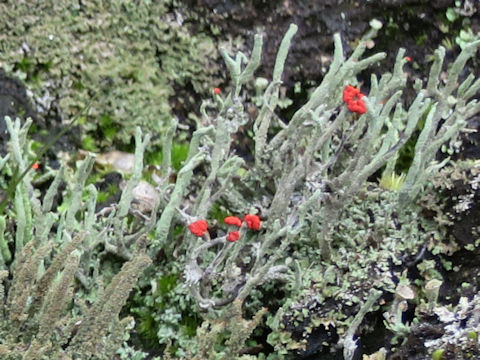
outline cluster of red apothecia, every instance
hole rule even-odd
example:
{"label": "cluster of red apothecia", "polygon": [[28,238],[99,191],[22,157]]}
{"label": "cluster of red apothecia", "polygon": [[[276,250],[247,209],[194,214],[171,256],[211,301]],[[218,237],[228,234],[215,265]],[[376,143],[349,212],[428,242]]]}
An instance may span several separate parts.
{"label": "cluster of red apothecia", "polygon": [[365,103],[362,99],[365,95],[357,88],[350,85],[345,87],[343,94],[343,99],[347,106],[350,111],[360,114],[363,114],[367,112],[367,109]]}
{"label": "cluster of red apothecia", "polygon": [[[241,227],[241,226],[244,221],[249,229],[255,230],[259,230],[261,226],[261,220],[259,215],[248,214],[244,216],[243,221],[239,218],[235,216],[229,216],[224,219],[225,224],[237,227]],[[198,220],[188,225],[188,227],[191,233],[199,237],[201,237],[207,232],[208,228],[208,224],[206,220]],[[237,230],[231,231],[227,234],[226,239],[227,241],[234,242],[238,241],[240,238],[240,232]]]}
{"label": "cluster of red apothecia", "polygon": [[[348,84],[343,91],[343,100],[347,105],[348,109],[353,112],[360,114],[363,114],[367,112],[367,109],[364,100],[362,99],[365,95],[357,88]],[[412,60],[411,56],[407,56],[403,59],[407,62],[411,62]]]}

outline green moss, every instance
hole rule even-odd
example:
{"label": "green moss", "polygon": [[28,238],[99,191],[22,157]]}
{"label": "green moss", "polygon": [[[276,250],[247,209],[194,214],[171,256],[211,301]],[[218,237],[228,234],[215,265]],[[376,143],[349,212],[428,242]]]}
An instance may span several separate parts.
{"label": "green moss", "polygon": [[189,144],[181,143],[174,143],[172,146],[172,165],[175,170],[180,170],[184,161],[186,160],[188,154],[189,148]]}
{"label": "green moss", "polygon": [[155,319],[152,314],[148,309],[140,309],[135,312],[138,317],[136,323],[137,323],[136,330],[140,337],[142,342],[146,345],[150,347],[158,347],[158,339],[156,331],[156,323]]}
{"label": "green moss", "polygon": [[22,72],[27,74],[30,73],[32,66],[32,65],[31,61],[29,57],[23,57],[16,65],[17,69]]}
{"label": "green moss", "polygon": [[210,209],[207,218],[209,219],[216,220],[218,223],[223,224],[223,221],[225,217],[233,215],[225,209],[221,204],[214,204]]}
{"label": "green moss", "polygon": [[[172,143],[172,167],[177,171],[181,169],[183,163],[186,159],[188,154],[189,145],[185,143]],[[146,154],[146,163],[154,165],[162,165],[163,155],[162,151],[155,150]]]}
{"label": "green moss", "polygon": [[444,358],[444,349],[438,349],[434,351],[432,355],[432,360],[443,360]]}
{"label": "green moss", "polygon": [[100,117],[99,126],[102,133],[107,141],[113,141],[118,131],[118,126],[112,117],[106,114],[105,114]]}
{"label": "green moss", "polygon": [[81,143],[82,143],[82,148],[85,150],[92,152],[98,152],[99,150],[99,149],[96,144],[96,140],[91,136],[89,135],[85,135],[87,136],[84,136]]}
{"label": "green moss", "polygon": [[102,203],[106,201],[112,196],[118,193],[119,189],[117,185],[115,184],[110,184],[107,189],[106,191],[99,191],[97,195],[97,203]]}
{"label": "green moss", "polygon": [[417,45],[421,45],[425,43],[425,40],[426,42],[428,38],[427,34],[422,34],[418,36],[417,36],[415,40]]}
{"label": "green moss", "polygon": [[417,142],[419,135],[423,129],[425,124],[426,119],[426,115],[430,111],[431,107],[429,107],[423,116],[419,120],[416,126],[416,130],[405,144],[399,151],[397,160],[395,166],[396,170],[401,173],[406,173],[410,167],[414,157],[415,151],[415,146]]}
{"label": "green moss", "polygon": [[157,296],[167,296],[169,292],[170,292],[176,287],[178,279],[178,276],[175,274],[169,274],[162,277],[160,277],[157,281],[157,292],[154,294]]}
{"label": "green moss", "polygon": [[470,340],[477,341],[478,341],[478,333],[474,331],[469,331],[471,332],[468,332],[467,336]]}

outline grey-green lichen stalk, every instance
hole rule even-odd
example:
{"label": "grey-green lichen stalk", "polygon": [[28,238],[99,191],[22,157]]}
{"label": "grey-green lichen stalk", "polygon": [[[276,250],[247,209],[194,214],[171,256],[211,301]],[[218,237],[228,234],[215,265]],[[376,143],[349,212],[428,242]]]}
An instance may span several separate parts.
{"label": "grey-green lichen stalk", "polygon": [[[31,175],[26,175],[17,186],[12,210],[17,220],[17,230],[16,235],[7,229],[6,222],[9,217],[4,215],[0,224],[2,248],[2,270],[0,274],[2,281],[0,303],[1,312],[0,331],[1,336],[0,353],[3,359],[85,359],[94,356],[98,359],[110,359],[121,345],[126,326],[132,321],[131,317],[119,319],[119,314],[138,278],[152,261],[146,254],[146,243],[143,229],[135,233],[130,230],[127,219],[132,198],[132,189],[138,183],[143,167],[143,155],[149,136],[142,139],[142,132],[137,128],[136,139],[136,167],[116,209],[111,209],[108,217],[95,213],[96,191],[93,185],[86,186],[86,180],[91,170],[94,157],[88,156],[79,166],[75,173],[67,174],[63,165],[55,176],[42,201],[33,186]],[[18,166],[17,171],[21,173],[29,155],[26,134],[30,125],[28,120],[22,127],[18,119],[14,122],[6,116],[7,127],[11,135],[10,156]],[[126,259],[122,267],[105,286],[107,279],[100,272],[98,248],[100,244],[108,251]],[[52,209],[53,194],[59,194],[59,184],[69,176],[71,184],[60,211]],[[88,305],[81,294],[97,294]],[[9,247],[14,242],[15,252],[13,262]],[[78,283],[85,288],[79,292]],[[90,268],[97,269],[90,275]],[[13,279],[6,279],[10,273]],[[6,166],[13,166],[7,161]],[[146,220],[146,227],[151,226]]]}

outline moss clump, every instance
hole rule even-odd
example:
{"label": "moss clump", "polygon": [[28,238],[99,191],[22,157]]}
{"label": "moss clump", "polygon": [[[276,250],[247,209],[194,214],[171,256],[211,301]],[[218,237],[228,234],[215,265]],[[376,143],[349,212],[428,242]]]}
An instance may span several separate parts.
{"label": "moss clump", "polygon": [[208,61],[215,58],[217,53],[211,40],[203,34],[192,35],[177,14],[168,8],[174,6],[172,0],[132,2],[125,0],[99,4],[93,0],[81,1],[63,0],[49,3],[20,1],[1,4],[0,38],[2,43],[0,54],[0,67],[25,80],[31,89],[38,107],[46,113],[54,106],[58,106],[62,118],[69,118],[83,108],[93,95],[97,96],[87,116],[78,120],[86,131],[84,145],[89,148],[94,144],[88,135],[95,139],[95,146],[108,146],[115,142],[129,144],[136,125],[158,134],[165,130],[168,120],[172,117],[169,100],[175,93],[173,88],[191,85],[196,93],[205,92],[210,87],[207,78],[217,68]]}

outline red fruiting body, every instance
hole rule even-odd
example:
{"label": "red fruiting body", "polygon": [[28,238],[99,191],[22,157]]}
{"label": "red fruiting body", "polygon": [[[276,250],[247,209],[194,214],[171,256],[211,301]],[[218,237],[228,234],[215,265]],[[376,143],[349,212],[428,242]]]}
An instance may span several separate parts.
{"label": "red fruiting body", "polygon": [[358,89],[350,85],[345,87],[343,94],[343,99],[347,106],[350,111],[355,112],[359,114],[364,114],[367,110],[365,103],[362,99],[365,95]]}
{"label": "red fruiting body", "polygon": [[346,104],[347,103],[353,100],[354,97],[360,93],[360,90],[350,85],[347,85],[344,90],[343,93],[343,100]]}
{"label": "red fruiting body", "polygon": [[405,59],[408,63],[409,62],[413,60],[412,59],[410,56],[406,56]]}
{"label": "red fruiting body", "polygon": [[[363,100],[362,101],[360,96],[358,100],[356,100],[350,101],[347,105],[348,109],[351,111],[359,114],[363,114],[367,112],[366,106]],[[363,94],[361,94],[362,96],[363,98]]]}
{"label": "red fruiting body", "polygon": [[37,163],[32,164],[32,169],[34,170],[38,170],[40,168],[40,164],[36,162]]}
{"label": "red fruiting body", "polygon": [[240,218],[233,216],[229,216],[224,218],[224,223],[229,225],[233,225],[239,227],[242,225],[242,222]]}
{"label": "red fruiting body", "polygon": [[230,242],[235,242],[239,240],[240,236],[240,232],[238,231],[231,231],[233,232],[229,232],[226,237],[226,240]]}
{"label": "red fruiting body", "polygon": [[201,237],[204,235],[208,228],[208,223],[204,220],[198,220],[188,226],[188,227],[192,234],[197,235],[195,236]]}
{"label": "red fruiting body", "polygon": [[221,89],[217,87],[215,87],[213,91],[214,91],[214,94],[219,95],[221,93]]}
{"label": "red fruiting body", "polygon": [[260,216],[250,214],[246,214],[248,215],[245,215],[244,220],[249,228],[255,230],[259,230],[261,225],[261,221],[259,217]]}

